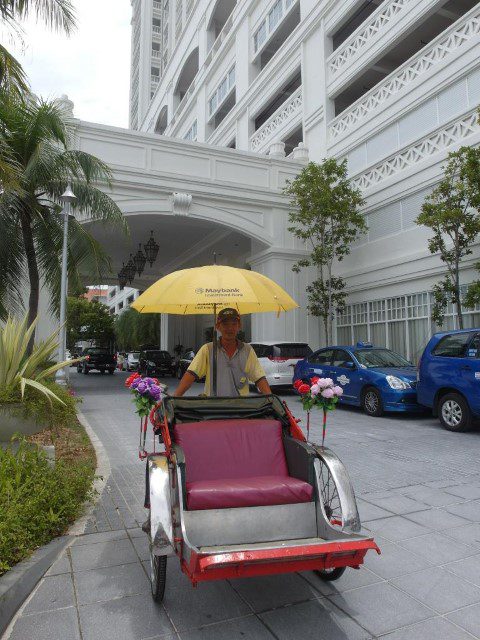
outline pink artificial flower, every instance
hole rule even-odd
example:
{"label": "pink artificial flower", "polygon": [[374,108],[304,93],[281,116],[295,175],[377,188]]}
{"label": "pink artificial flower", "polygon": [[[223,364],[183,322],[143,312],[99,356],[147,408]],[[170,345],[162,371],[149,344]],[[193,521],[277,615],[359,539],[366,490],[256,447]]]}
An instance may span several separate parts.
{"label": "pink artificial flower", "polygon": [[324,378],[319,378],[316,384],[322,389],[328,387],[326,386],[329,386],[328,380],[330,379]]}
{"label": "pink artificial flower", "polygon": [[338,386],[334,386],[333,389],[334,393],[336,396],[340,396],[343,395],[343,391],[342,387]]}
{"label": "pink artificial flower", "polygon": [[311,394],[312,396],[316,396],[320,391],[321,390],[319,385],[315,383],[314,383],[311,388]]}
{"label": "pink artificial flower", "polygon": [[334,390],[330,387],[326,388],[321,392],[321,394],[324,398],[328,399],[332,398],[335,395]]}

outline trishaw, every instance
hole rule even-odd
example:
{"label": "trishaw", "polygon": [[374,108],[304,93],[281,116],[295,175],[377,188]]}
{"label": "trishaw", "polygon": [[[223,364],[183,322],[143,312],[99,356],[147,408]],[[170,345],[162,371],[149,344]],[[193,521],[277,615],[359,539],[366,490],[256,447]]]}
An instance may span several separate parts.
{"label": "trishaw", "polygon": [[165,589],[167,557],[177,555],[182,569],[194,586],[203,581],[313,570],[324,580],[334,580],[340,577],[347,567],[358,569],[369,549],[380,552],[369,532],[362,530],[354,493],[346,468],[331,450],[307,441],[287,405],[274,395],[231,398],[213,397],[188,397],[176,398],[166,395],[150,414],[154,430],[164,445],[164,452],[147,455],[151,515],[150,522],[151,586],[154,601],[162,601]]}

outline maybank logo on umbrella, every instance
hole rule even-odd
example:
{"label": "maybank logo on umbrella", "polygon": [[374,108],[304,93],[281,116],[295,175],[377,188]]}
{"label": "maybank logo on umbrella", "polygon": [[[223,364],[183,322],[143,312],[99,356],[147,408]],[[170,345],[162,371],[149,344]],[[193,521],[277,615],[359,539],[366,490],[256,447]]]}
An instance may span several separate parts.
{"label": "maybank logo on umbrella", "polygon": [[199,287],[195,289],[195,293],[200,295],[204,293],[206,297],[215,297],[219,296],[226,297],[244,297],[239,288],[206,288],[204,289]]}

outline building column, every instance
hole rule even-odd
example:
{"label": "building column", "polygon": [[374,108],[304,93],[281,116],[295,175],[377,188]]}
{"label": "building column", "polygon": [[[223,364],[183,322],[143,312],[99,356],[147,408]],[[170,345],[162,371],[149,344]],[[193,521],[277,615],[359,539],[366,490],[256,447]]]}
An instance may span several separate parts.
{"label": "building column", "polygon": [[270,278],[286,290],[299,305],[294,311],[282,312],[277,316],[275,312],[253,314],[251,318],[251,338],[252,342],[259,340],[306,341],[314,349],[320,347],[320,320],[307,313],[307,301],[306,288],[315,278],[314,270],[304,269],[298,274],[292,271],[292,267],[299,257],[298,250],[290,249],[279,249],[271,248],[251,257],[249,263],[252,269]]}
{"label": "building column", "polygon": [[169,335],[168,331],[169,327],[169,318],[168,314],[161,314],[160,325],[160,349],[167,351],[169,350]]}

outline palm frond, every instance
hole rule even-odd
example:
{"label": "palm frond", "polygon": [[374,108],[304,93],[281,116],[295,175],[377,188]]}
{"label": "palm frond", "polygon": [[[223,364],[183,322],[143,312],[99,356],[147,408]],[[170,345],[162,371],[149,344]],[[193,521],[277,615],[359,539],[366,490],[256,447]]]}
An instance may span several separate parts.
{"label": "palm frond", "polygon": [[0,0],[0,16],[6,20],[22,20],[30,16],[34,16],[38,20],[43,21],[47,27],[70,34],[75,26],[75,14],[73,6],[70,0]]}
{"label": "palm frond", "polygon": [[12,94],[20,97],[24,92],[28,91],[28,85],[26,75],[21,65],[16,59],[4,46],[0,44],[0,91],[6,94]]}
{"label": "palm frond", "polygon": [[16,214],[11,205],[11,199],[5,193],[0,196],[0,319],[5,319],[8,313],[20,313],[23,309],[23,294],[25,257],[20,228]]}

